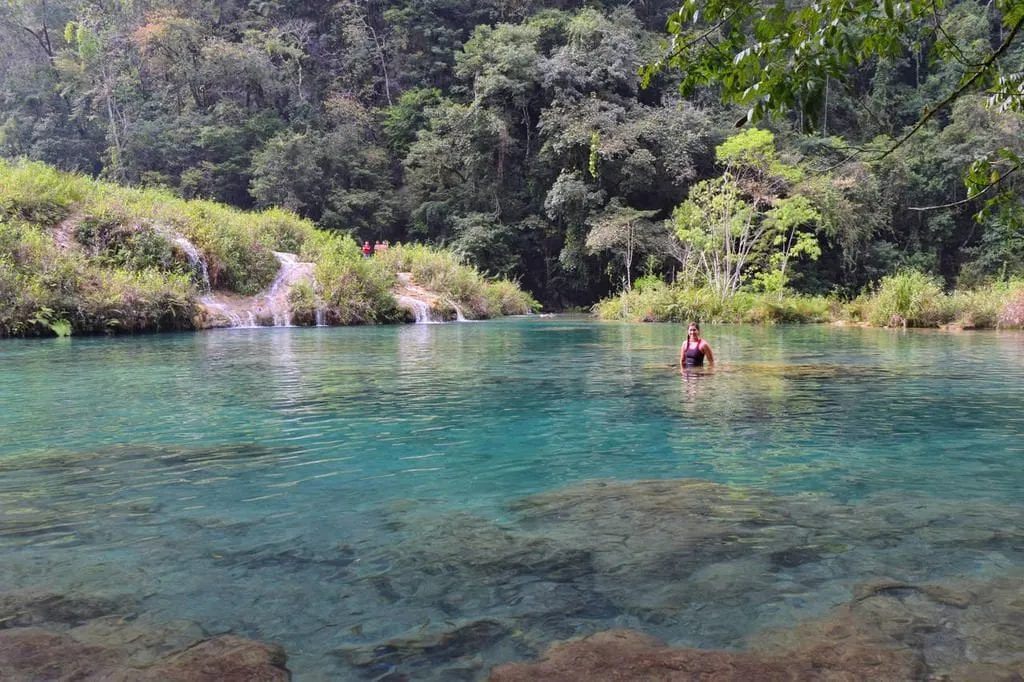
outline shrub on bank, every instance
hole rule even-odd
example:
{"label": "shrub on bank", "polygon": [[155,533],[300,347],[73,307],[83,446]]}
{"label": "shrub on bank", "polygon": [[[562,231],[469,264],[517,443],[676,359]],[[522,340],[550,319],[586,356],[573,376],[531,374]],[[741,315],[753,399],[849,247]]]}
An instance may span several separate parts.
{"label": "shrub on bank", "polygon": [[[38,162],[0,160],[0,336],[48,335],[58,330],[80,333],[152,331],[191,328],[197,289],[210,285],[244,294],[256,293],[269,285],[280,267],[273,251],[296,247],[315,230],[310,223],[278,209],[250,215],[212,202],[188,202],[162,190],[125,188],[58,171]],[[206,263],[206,279],[196,262]]]}
{"label": "shrub on bank", "polygon": [[304,241],[301,254],[303,260],[316,262],[317,307],[323,308],[327,324],[357,324],[398,321],[401,317],[391,292],[396,281],[393,273],[374,259],[364,258],[359,247],[351,237],[324,232],[317,232]]}
{"label": "shrub on bank", "polygon": [[1000,319],[1005,307],[1005,295],[998,291],[996,287],[988,286],[983,288],[969,291],[955,291],[945,297],[946,303],[944,307],[944,323],[948,322],[965,329],[974,328],[990,328],[1000,326]]}
{"label": "shrub on bank", "polygon": [[1024,283],[1019,283],[1020,285],[1015,292],[1008,296],[1008,300],[1000,316],[999,321],[1000,325],[1011,327],[1024,328]]}
{"label": "shrub on bank", "polygon": [[953,311],[955,323],[965,328],[1002,327],[1019,328],[1024,327],[1024,280],[1011,280],[993,284],[967,292],[956,292],[950,297],[954,300]]}
{"label": "shrub on bank", "polygon": [[188,276],[154,269],[134,271],[121,268],[111,268],[91,261],[80,251],[62,251],[47,230],[22,222],[0,221],[0,337],[127,331],[153,331],[191,328],[195,312],[194,291]]}
{"label": "shrub on bank", "polygon": [[210,201],[185,201],[163,190],[126,188],[55,170],[38,162],[0,160],[0,336],[48,335],[60,331],[80,333],[153,331],[192,328],[198,293],[207,286],[252,295],[268,287],[280,268],[273,251],[297,251],[315,229],[310,223],[278,208],[249,214]]}
{"label": "shrub on bank", "polygon": [[198,308],[197,298],[208,289],[252,295],[268,289],[281,267],[276,252],[296,253],[317,264],[315,283],[295,285],[289,295],[295,323],[314,324],[320,311],[329,325],[403,321],[392,292],[398,271],[411,271],[420,284],[441,294],[445,305],[458,305],[468,318],[530,312],[539,305],[512,282],[489,282],[448,252],[426,247],[395,247],[385,257],[364,259],[352,238],[319,231],[310,222],[278,208],[250,214],[210,201],[184,200],[164,190],[125,188],[52,169],[38,162],[0,160],[0,336],[154,331],[192,328]]}
{"label": "shrub on bank", "polygon": [[289,292],[288,299],[292,317],[292,324],[299,326],[315,326],[317,322],[317,312],[322,309],[323,301],[314,287],[304,281],[295,284]]}
{"label": "shrub on bank", "polygon": [[70,214],[73,206],[81,201],[94,187],[94,182],[80,175],[59,171],[40,162],[0,159],[0,219],[19,219],[46,227],[56,226]]}
{"label": "shrub on bank", "polygon": [[486,303],[488,316],[507,315],[525,315],[540,309],[539,303],[512,281],[502,279],[502,280],[487,281],[483,293]]}
{"label": "shrub on bank", "polygon": [[876,289],[845,303],[833,298],[757,293],[742,291],[723,301],[710,289],[666,284],[655,278],[640,278],[633,290],[603,300],[593,307],[601,319],[684,322],[690,320],[768,324],[843,321],[881,326],[932,327],[949,324],[964,328],[1024,327],[1024,281],[1000,282],[976,289],[945,294],[936,279],[911,270],[884,278]]}
{"label": "shrub on bank", "polygon": [[70,254],[62,254],[44,229],[18,219],[0,219],[0,337],[49,334],[55,333],[53,326],[63,327],[66,323],[64,300],[68,295],[77,291],[79,278],[85,266],[84,258]]}
{"label": "shrub on bank", "polygon": [[936,278],[917,271],[909,270],[883,278],[867,306],[866,317],[867,321],[876,326],[887,326],[920,327],[937,326],[949,321],[949,308],[943,296],[942,287]]}
{"label": "shrub on bank", "polygon": [[189,276],[152,269],[137,271],[92,269],[85,279],[76,300],[74,309],[66,311],[75,330],[80,333],[126,333],[152,331],[177,331],[191,329],[197,309],[192,285]]}
{"label": "shrub on bank", "polygon": [[684,323],[692,319],[707,322],[740,322],[770,324],[775,323],[820,322],[831,319],[831,302],[823,297],[810,297],[746,292],[742,291],[724,300],[714,291],[705,287],[687,287],[679,285],[670,285],[655,279],[651,281],[639,280],[632,290],[601,301],[593,309],[601,319],[615,319],[635,321]]}
{"label": "shrub on bank", "polygon": [[[83,201],[76,223],[76,235],[95,255],[112,259],[114,265],[124,262],[126,254],[135,259],[131,268],[156,267],[185,273],[193,271],[192,254],[186,253],[182,237],[196,249],[207,265],[207,282],[196,281],[197,286],[208,286],[245,295],[255,294],[270,285],[280,266],[274,251],[298,252],[304,239],[316,230],[311,224],[283,210],[272,209],[258,213],[246,213],[216,202],[203,200],[184,200],[160,188],[135,189],[102,184]],[[165,250],[160,261],[138,260],[139,251],[136,245],[140,241],[153,245],[164,243]]]}
{"label": "shrub on bank", "polygon": [[787,295],[781,297],[776,294],[755,294],[745,308],[746,312],[742,317],[743,322],[763,324],[790,323],[818,323],[834,320],[833,311],[836,306],[832,300],[821,296],[809,296]]}
{"label": "shrub on bank", "polygon": [[949,325],[964,328],[1020,327],[1021,323],[1014,313],[1014,305],[1024,294],[1024,281],[1017,280],[992,283],[972,290],[956,290],[948,294],[943,293],[937,280],[921,273],[910,271],[884,278],[875,293],[857,299],[847,307],[847,312],[853,314],[854,309],[860,318],[879,326],[930,327]]}
{"label": "shrub on bank", "polygon": [[463,264],[455,254],[433,247],[422,245],[395,245],[369,259],[383,265],[391,274],[408,273],[416,284],[439,294],[458,307],[466,318],[481,319],[505,315],[527,314],[540,308],[540,304],[513,282],[506,280],[486,280],[475,268]]}

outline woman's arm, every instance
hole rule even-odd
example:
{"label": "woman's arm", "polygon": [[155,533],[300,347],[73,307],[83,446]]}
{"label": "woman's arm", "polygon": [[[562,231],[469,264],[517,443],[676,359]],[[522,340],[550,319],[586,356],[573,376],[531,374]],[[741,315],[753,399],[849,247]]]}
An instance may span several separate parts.
{"label": "woman's arm", "polygon": [[704,340],[702,350],[704,354],[708,361],[709,366],[712,367],[714,366],[714,359],[712,351],[709,344]]}

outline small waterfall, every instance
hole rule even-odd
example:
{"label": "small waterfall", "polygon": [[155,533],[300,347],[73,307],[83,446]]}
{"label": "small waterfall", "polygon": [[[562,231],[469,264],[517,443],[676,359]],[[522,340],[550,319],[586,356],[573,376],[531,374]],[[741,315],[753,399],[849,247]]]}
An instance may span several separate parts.
{"label": "small waterfall", "polygon": [[401,306],[409,309],[414,314],[416,324],[423,324],[440,323],[445,321],[437,308],[443,308],[448,305],[454,310],[456,321],[462,322],[467,321],[461,309],[452,299],[427,290],[413,282],[411,273],[405,272],[398,272],[397,277],[399,284],[395,292],[395,298]]}
{"label": "small waterfall", "polygon": [[433,318],[432,310],[429,304],[421,300],[407,296],[401,295],[396,297],[398,302],[412,311],[415,317],[416,324],[433,324],[441,321]]}
{"label": "small waterfall", "polygon": [[201,252],[192,242],[182,235],[175,233],[172,237],[174,243],[186,254],[194,277],[198,276],[203,292],[209,292],[211,287],[210,283],[207,263]]}
{"label": "small waterfall", "polygon": [[[240,296],[229,292],[219,292],[203,296],[200,301],[211,318],[211,326],[217,327],[248,328],[264,326],[288,327],[294,324],[289,298],[293,286],[302,282],[314,284],[315,264],[310,262],[301,262],[295,254],[280,252],[273,252],[280,265],[274,280],[265,292],[251,297]],[[316,326],[326,326],[326,312],[321,308],[314,312]]]}
{"label": "small waterfall", "polygon": [[295,254],[283,252],[273,252],[281,265],[278,273],[267,292],[261,299],[262,307],[271,319],[274,327],[283,327],[292,326],[292,313],[288,300],[288,296],[293,285],[301,281],[312,281],[315,264],[310,262],[300,262]]}
{"label": "small waterfall", "polygon": [[457,322],[463,322],[467,321],[458,305],[451,299],[447,299],[447,302],[451,305],[455,312]]}

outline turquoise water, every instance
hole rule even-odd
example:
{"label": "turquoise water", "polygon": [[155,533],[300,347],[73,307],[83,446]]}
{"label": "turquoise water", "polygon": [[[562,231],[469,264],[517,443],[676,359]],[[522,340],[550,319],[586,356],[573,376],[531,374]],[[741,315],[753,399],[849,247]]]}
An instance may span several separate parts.
{"label": "turquoise water", "polygon": [[[371,328],[226,330],[193,335],[3,342],[0,351],[0,591],[35,589],[128,595],[148,620],[190,619],[212,633],[228,631],[285,644],[297,680],[370,679],[391,672],[419,679],[481,679],[495,662],[536,655],[550,639],[619,626],[640,628],[672,642],[731,648],[762,627],[791,625],[849,599],[850,586],[876,575],[917,580],[1000,575],[1024,566],[1020,537],[1006,535],[1024,519],[1024,336],[1018,333],[940,333],[817,327],[707,327],[719,367],[682,377],[675,363],[686,328],[676,325],[626,325],[557,318],[527,318],[478,323]],[[743,498],[742,523],[732,518],[737,508],[714,506],[720,524],[703,544],[690,538],[677,551],[636,549],[621,557],[614,548],[633,539],[666,543],[650,523],[675,523],[685,501],[645,508],[662,493],[629,482],[693,478],[716,483],[715,501]],[[463,649],[422,646],[402,655],[390,641],[454,630],[472,640]],[[481,619],[492,625],[466,634],[458,628]]]}

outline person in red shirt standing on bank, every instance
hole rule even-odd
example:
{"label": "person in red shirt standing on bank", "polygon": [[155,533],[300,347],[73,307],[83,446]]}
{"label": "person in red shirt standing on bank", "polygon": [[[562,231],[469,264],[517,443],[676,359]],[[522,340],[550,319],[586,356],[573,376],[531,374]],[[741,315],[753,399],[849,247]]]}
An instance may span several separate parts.
{"label": "person in red shirt standing on bank", "polygon": [[371,247],[368,241],[364,241],[364,243],[362,246],[362,251],[363,257],[370,257],[371,253]]}

